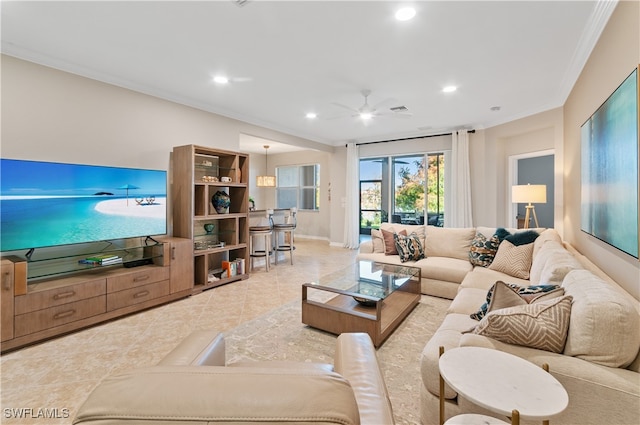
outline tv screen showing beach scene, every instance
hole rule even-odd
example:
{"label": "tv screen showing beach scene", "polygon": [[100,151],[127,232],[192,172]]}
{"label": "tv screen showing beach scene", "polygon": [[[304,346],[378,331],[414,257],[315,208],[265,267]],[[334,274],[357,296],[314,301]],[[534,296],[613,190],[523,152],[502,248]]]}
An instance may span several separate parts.
{"label": "tv screen showing beach scene", "polygon": [[4,252],[72,244],[166,234],[167,220],[166,198],[167,192],[167,173],[163,170],[156,170],[4,159],[0,159],[0,251]]}

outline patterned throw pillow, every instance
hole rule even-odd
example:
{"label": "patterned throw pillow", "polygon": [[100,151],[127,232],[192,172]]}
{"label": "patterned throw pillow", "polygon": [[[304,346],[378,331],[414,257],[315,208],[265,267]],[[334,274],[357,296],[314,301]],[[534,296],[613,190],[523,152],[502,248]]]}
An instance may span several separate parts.
{"label": "patterned throw pillow", "polygon": [[528,280],[532,263],[533,243],[517,246],[505,239],[500,245],[493,261],[487,268],[502,272],[512,276]]}
{"label": "patterned throw pillow", "polygon": [[472,241],[469,252],[469,260],[471,264],[475,266],[488,267],[492,262],[500,244],[500,238],[495,233],[489,240],[482,233],[478,232]]}
{"label": "patterned throw pillow", "polygon": [[489,313],[480,322],[473,332],[475,334],[483,335],[505,343],[529,347],[559,353],[563,351],[566,342],[571,312],[572,297],[567,295],[542,302],[497,310]]}
{"label": "patterned throw pillow", "polygon": [[477,312],[470,315],[471,319],[480,320],[490,312],[499,309],[509,307],[513,307],[537,302],[560,296],[564,294],[564,290],[557,285],[534,285],[525,287],[515,284],[498,281],[487,291],[486,301]]}
{"label": "patterned throw pillow", "polygon": [[424,258],[424,250],[418,236],[414,231],[411,234],[407,236],[399,234],[394,234],[394,237],[397,251],[401,261],[403,263],[410,260],[415,261]]}

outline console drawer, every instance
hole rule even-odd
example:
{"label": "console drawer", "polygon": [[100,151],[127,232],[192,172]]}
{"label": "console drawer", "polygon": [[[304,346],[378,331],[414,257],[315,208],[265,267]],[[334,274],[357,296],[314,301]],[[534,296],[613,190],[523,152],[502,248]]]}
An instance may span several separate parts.
{"label": "console drawer", "polygon": [[15,336],[17,337],[26,335],[65,324],[101,314],[106,312],[106,297],[104,295],[96,297],[90,298],[84,300],[68,303],[54,307],[39,310],[24,314],[15,316]]}
{"label": "console drawer", "polygon": [[152,299],[168,295],[170,294],[170,282],[168,279],[163,281],[140,286],[125,290],[107,294],[107,311],[110,311],[141,303]]}
{"label": "console drawer", "polygon": [[15,314],[20,315],[43,309],[70,303],[106,294],[106,279],[99,278],[92,281],[85,281],[79,284],[73,285],[62,286],[55,288],[28,293],[28,294],[15,297]]}
{"label": "console drawer", "polygon": [[137,271],[133,271],[129,273],[122,273],[112,277],[107,277],[107,292],[110,293],[129,289],[169,279],[170,277],[170,267],[149,266],[151,267],[145,267]]}

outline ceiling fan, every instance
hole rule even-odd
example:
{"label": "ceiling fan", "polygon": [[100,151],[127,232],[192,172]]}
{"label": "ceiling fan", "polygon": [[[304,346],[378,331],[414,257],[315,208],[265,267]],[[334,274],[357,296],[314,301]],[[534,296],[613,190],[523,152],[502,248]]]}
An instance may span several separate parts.
{"label": "ceiling fan", "polygon": [[349,110],[352,114],[333,117],[328,119],[333,119],[342,118],[346,116],[355,117],[367,121],[375,117],[410,118],[412,115],[405,106],[400,106],[383,109],[384,106],[396,100],[392,98],[388,98],[372,106],[369,105],[368,98],[371,94],[371,90],[366,89],[361,91],[364,98],[364,104],[358,108],[354,108],[340,103],[332,102],[333,105]]}

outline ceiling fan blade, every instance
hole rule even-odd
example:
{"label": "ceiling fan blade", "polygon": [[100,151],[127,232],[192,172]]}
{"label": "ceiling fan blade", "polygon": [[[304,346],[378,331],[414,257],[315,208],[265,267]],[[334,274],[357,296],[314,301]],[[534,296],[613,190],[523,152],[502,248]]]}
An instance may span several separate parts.
{"label": "ceiling fan blade", "polygon": [[413,114],[408,112],[378,112],[373,115],[380,117],[386,117],[395,118],[408,119],[413,117]]}
{"label": "ceiling fan blade", "polygon": [[392,103],[396,101],[394,98],[387,98],[376,104],[371,107],[374,110],[378,110],[382,108],[384,106]]}
{"label": "ceiling fan blade", "polygon": [[346,105],[334,102],[331,103],[331,104],[348,110],[355,113],[359,113],[359,111],[357,109],[347,106]]}

